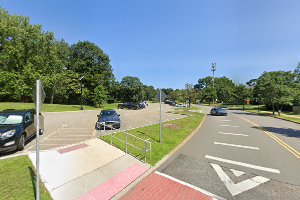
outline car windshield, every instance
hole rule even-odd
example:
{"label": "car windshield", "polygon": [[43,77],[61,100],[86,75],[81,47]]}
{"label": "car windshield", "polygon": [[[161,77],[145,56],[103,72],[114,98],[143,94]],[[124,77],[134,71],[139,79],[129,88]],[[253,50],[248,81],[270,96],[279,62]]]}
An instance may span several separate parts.
{"label": "car windshield", "polygon": [[215,110],[219,111],[223,111],[223,109],[222,108],[218,108]]}
{"label": "car windshield", "polygon": [[115,111],[102,111],[100,115],[103,116],[110,116],[115,114]]}
{"label": "car windshield", "polygon": [[0,125],[9,125],[18,124],[22,123],[23,119],[23,116],[19,115],[11,114],[0,114]]}

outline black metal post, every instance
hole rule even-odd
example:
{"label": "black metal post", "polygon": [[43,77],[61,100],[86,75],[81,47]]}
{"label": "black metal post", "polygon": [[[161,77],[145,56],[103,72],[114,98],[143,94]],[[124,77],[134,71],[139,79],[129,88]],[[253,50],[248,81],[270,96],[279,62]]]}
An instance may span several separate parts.
{"label": "black metal post", "polygon": [[81,82],[81,93],[80,104],[81,102],[80,110],[83,110],[82,101],[82,80]]}

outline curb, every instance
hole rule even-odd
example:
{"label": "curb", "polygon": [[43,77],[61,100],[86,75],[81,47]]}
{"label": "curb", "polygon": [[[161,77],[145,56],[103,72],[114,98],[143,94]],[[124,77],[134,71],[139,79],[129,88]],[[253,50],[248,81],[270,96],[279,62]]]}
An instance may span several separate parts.
{"label": "curb", "polygon": [[158,168],[167,160],[172,156],[184,145],[198,132],[205,120],[206,116],[206,114],[205,114],[202,121],[194,131],[187,137],[175,148],[168,154],[165,156],[158,162],[152,167],[142,175],[135,180],[135,181],[130,184],[120,192],[112,198],[112,200],[116,200],[119,199],[131,190],[142,180],[147,176],[152,173]]}

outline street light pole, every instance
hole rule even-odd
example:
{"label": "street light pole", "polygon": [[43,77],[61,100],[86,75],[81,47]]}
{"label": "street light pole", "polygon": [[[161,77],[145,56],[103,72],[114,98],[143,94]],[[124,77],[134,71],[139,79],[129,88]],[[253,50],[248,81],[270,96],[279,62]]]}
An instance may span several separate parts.
{"label": "street light pole", "polygon": [[83,110],[82,101],[82,88],[83,90],[82,80],[84,77],[85,76],[81,76],[79,79],[81,88],[81,92],[80,103],[80,110]]}
{"label": "street light pole", "polygon": [[[213,73],[212,84],[213,82],[213,92],[214,90],[214,80],[215,76],[214,78],[214,73],[216,70],[216,64],[214,61],[212,64],[211,70]],[[213,98],[213,106],[214,104],[214,96]]]}

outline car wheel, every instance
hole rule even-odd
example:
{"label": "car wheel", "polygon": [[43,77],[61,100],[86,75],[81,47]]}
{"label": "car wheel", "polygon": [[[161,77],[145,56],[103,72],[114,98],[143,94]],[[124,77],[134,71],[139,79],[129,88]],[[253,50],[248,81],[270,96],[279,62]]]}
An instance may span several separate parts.
{"label": "car wheel", "polygon": [[17,150],[23,150],[25,146],[25,136],[26,135],[22,134],[19,139],[18,144]]}

